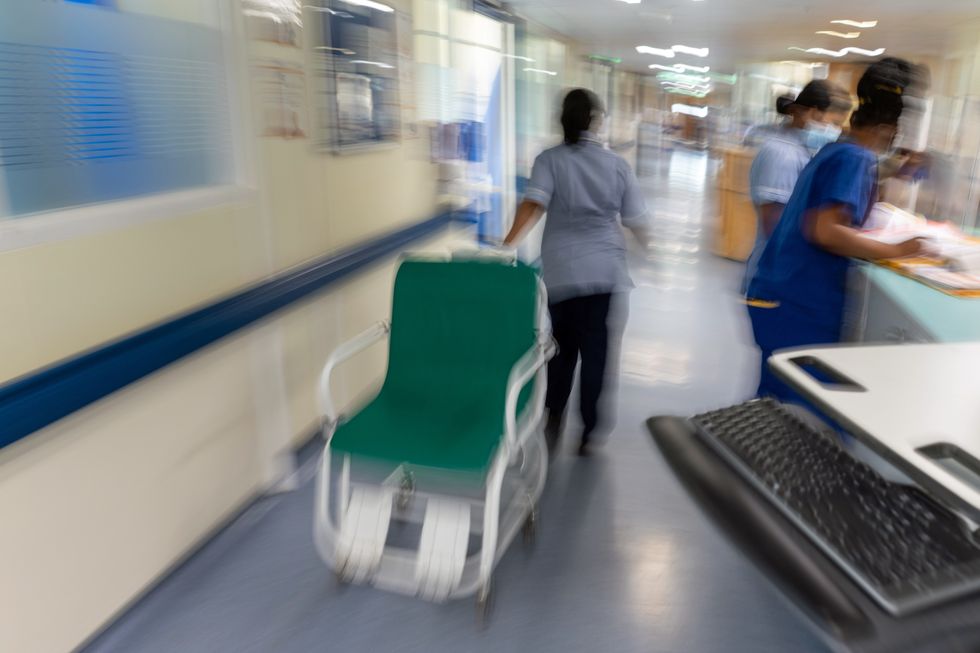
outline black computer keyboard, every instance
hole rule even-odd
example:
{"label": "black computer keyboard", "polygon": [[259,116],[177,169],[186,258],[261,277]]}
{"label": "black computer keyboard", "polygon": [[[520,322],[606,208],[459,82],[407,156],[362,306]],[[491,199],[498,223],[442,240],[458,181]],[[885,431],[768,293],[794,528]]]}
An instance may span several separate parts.
{"label": "black computer keyboard", "polygon": [[692,419],[706,441],[765,495],[886,610],[899,615],[980,590],[980,543],[961,519],[938,504],[916,487],[891,482],[844,450],[832,433],[818,431],[772,400],[756,400],[741,405],[700,415]]}

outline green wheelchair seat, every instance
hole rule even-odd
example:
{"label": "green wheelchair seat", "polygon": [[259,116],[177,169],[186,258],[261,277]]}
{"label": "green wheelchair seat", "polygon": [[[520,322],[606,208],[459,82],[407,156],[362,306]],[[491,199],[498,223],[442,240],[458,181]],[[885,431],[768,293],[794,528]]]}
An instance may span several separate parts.
{"label": "green wheelchair seat", "polygon": [[[538,282],[536,270],[521,263],[515,266],[483,261],[439,261],[405,260],[398,268],[394,289],[387,375],[378,396],[346,423],[340,424],[331,442],[331,449],[358,457],[399,464],[459,472],[486,472],[503,438],[507,381],[514,364],[536,344],[538,316]],[[527,384],[518,403],[518,417],[530,398],[532,384]]]}

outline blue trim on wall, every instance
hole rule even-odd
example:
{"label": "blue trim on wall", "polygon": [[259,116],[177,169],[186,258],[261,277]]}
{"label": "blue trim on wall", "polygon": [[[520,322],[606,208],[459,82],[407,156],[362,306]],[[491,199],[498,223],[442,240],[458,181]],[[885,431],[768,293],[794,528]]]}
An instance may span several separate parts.
{"label": "blue trim on wall", "polygon": [[0,386],[0,447],[5,447],[58,420],[218,340],[324,288],[387,256],[397,253],[409,244],[444,229],[455,216],[451,213],[444,213],[428,220],[368,241],[345,251],[315,260],[300,268],[282,273],[217,302],[188,312]]}

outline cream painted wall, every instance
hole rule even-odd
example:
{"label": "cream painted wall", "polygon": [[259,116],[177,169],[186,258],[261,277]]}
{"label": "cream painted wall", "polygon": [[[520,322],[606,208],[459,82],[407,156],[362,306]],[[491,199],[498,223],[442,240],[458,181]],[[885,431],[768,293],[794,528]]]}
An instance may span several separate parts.
{"label": "cream painted wall", "polygon": [[262,434],[256,431],[255,406],[263,398],[253,393],[248,336],[212,348],[196,358],[175,365],[0,452],[0,512],[4,517],[4,535],[0,540],[0,554],[9,561],[0,590],[0,651],[62,653],[73,649],[259,488],[260,462],[254,454]]}
{"label": "cream painted wall", "polygon": [[[0,557],[18,563],[7,566],[0,589],[0,650],[27,653],[63,653],[81,644],[244,503],[278,479],[277,450],[303,441],[317,421],[314,387],[326,355],[341,341],[390,316],[390,299],[396,259],[378,264],[340,286],[193,357],[173,365],[0,452],[0,512],[4,517],[4,537],[0,538]],[[338,369],[333,385],[340,407],[359,402],[382,380],[387,350],[380,345]],[[283,442],[262,428],[265,414],[286,412],[288,428]],[[284,393],[269,392],[269,354],[283,363]],[[418,252],[445,252],[453,245],[448,233],[411,247]]]}
{"label": "cream painted wall", "polygon": [[[434,215],[437,211],[437,168],[430,160],[428,140],[424,138],[407,138],[399,145],[354,154],[332,155],[318,151],[309,139],[287,140],[258,137],[256,146],[262,210],[272,228],[270,232],[272,258],[277,269],[285,268],[326,252],[348,247],[367,238]],[[265,42],[251,41],[248,45],[248,57],[251,64],[263,59],[283,59],[308,70],[313,68],[304,50]],[[307,72],[307,97],[311,99],[316,87]],[[261,100],[255,92],[252,97],[253,109],[257,116]],[[392,5],[409,12],[410,2],[406,1]],[[313,120],[312,101],[308,100],[308,123]]]}
{"label": "cream painted wall", "polygon": [[[327,251],[348,247],[363,240],[435,215],[439,211],[436,203],[437,183],[435,167],[428,161],[427,140],[411,140],[400,147],[340,156],[315,155],[289,142],[263,142],[264,164],[268,174],[271,214],[268,219],[274,223],[274,253],[277,267],[284,268]],[[296,159],[306,159],[308,168],[290,172],[285,164]]]}
{"label": "cream painted wall", "polygon": [[254,207],[227,205],[124,229],[0,254],[0,270],[5,280],[4,298],[12,303],[0,329],[0,379],[10,379],[115,338],[226,293],[250,280],[244,273],[243,260],[257,247],[251,232]]}
{"label": "cream painted wall", "polygon": [[[252,497],[290,472],[290,448],[307,435],[317,420],[314,398],[315,379],[328,352],[345,338],[389,315],[394,260],[379,264],[342,285],[191,358],[171,366],[0,452],[0,513],[3,517],[0,557],[10,562],[0,585],[0,652],[63,653],[81,644]],[[425,139],[411,140],[390,149],[339,157],[314,151],[309,142],[260,139],[250,127],[239,137],[245,169],[242,184],[255,187],[238,202],[206,207],[87,236],[0,253],[0,287],[6,303],[0,337],[0,380],[9,379],[231,292],[275,272],[436,214],[436,175]],[[381,378],[386,358],[383,346],[338,371],[334,387],[343,402],[362,396]],[[302,50],[247,42],[239,30],[234,39],[243,119],[250,113],[249,62],[257,56],[277,56],[305,64]],[[126,0],[120,6],[170,18],[208,22],[212,17],[198,1]],[[442,247],[439,239],[421,247]],[[235,8],[237,0],[220,0]]]}
{"label": "cream painted wall", "polygon": [[209,0],[167,0],[162,2],[158,0],[115,0],[118,10],[155,16],[162,18],[192,22],[213,26],[217,25],[221,22],[219,5]]}

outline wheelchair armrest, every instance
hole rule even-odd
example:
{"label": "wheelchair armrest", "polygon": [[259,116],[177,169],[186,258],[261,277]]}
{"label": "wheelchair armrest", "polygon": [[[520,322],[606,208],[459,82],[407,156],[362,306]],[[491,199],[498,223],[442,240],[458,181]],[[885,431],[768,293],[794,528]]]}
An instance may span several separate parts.
{"label": "wheelchair armrest", "polygon": [[375,324],[363,332],[338,346],[329,356],[320,375],[317,391],[317,400],[321,416],[327,425],[335,425],[339,417],[336,412],[330,389],[330,378],[335,367],[345,361],[362,352],[388,335],[390,331],[390,324],[387,320]]}
{"label": "wheelchair armrest", "polygon": [[508,447],[517,446],[517,403],[523,389],[532,378],[555,353],[556,347],[552,339],[539,341],[520,358],[511,369],[507,384],[505,410],[505,441]]}
{"label": "wheelchair armrest", "polygon": [[514,247],[501,246],[495,246],[471,248],[457,248],[451,252],[451,259],[455,261],[467,260],[488,261],[494,261],[508,265],[516,265],[518,261],[517,251]]}

